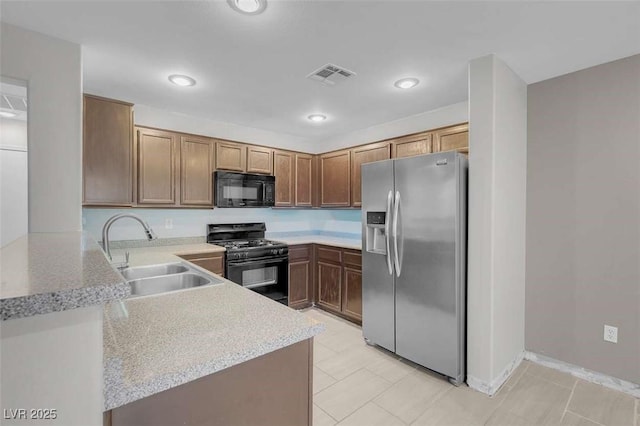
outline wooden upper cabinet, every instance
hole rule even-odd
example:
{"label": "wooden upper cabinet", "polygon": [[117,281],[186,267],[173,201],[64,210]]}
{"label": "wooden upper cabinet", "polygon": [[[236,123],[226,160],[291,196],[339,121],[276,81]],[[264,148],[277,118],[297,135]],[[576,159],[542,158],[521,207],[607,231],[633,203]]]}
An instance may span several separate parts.
{"label": "wooden upper cabinet", "polygon": [[320,155],[320,202],[321,206],[332,207],[347,207],[351,205],[350,198],[351,186],[350,182],[351,154],[350,150],[345,150]]}
{"label": "wooden upper cabinet", "polygon": [[313,156],[308,154],[303,154],[295,153],[295,206],[312,206],[313,196]]}
{"label": "wooden upper cabinet", "polygon": [[180,204],[187,206],[213,206],[212,185],[212,174],[214,170],[214,160],[215,142],[210,139],[184,135],[180,139],[180,157],[181,161],[180,174],[181,189],[180,194]]}
{"label": "wooden upper cabinet", "polygon": [[83,120],[83,205],[98,205],[131,206],[133,202],[133,135],[132,104],[85,95],[84,99]]}
{"label": "wooden upper cabinet", "polygon": [[138,204],[158,204],[167,205],[176,204],[176,170],[179,163],[178,136],[174,133],[152,129],[140,128],[137,130],[138,160]]}
{"label": "wooden upper cabinet", "polygon": [[247,146],[225,141],[217,141],[216,146],[216,169],[227,170],[242,172],[246,172]]}
{"label": "wooden upper cabinet", "polygon": [[432,133],[418,133],[420,134],[409,135],[392,140],[392,158],[400,158],[426,154],[433,152],[432,147]]}
{"label": "wooden upper cabinet", "polygon": [[469,144],[468,139],[468,123],[456,126],[450,127],[438,130],[434,132],[434,152],[438,152],[454,150],[458,150],[467,153]]}
{"label": "wooden upper cabinet", "polygon": [[274,156],[274,163],[273,170],[275,178],[275,206],[286,207],[293,206],[294,202],[294,153],[285,151],[275,151]]}
{"label": "wooden upper cabinet", "polygon": [[378,143],[370,144],[352,149],[351,154],[351,206],[361,206],[361,165],[367,163],[376,161],[385,160],[390,158],[390,142],[380,142]]}
{"label": "wooden upper cabinet", "polygon": [[273,150],[268,148],[253,146],[247,146],[247,166],[246,171],[250,173],[262,173],[271,175],[273,172]]}

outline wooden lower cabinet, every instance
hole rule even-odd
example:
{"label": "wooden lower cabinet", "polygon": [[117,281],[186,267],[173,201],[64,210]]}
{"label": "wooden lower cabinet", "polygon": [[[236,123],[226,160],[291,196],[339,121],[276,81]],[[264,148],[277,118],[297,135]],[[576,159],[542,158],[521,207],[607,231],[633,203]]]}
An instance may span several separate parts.
{"label": "wooden lower cabinet", "polygon": [[288,301],[290,308],[299,309],[307,307],[311,305],[313,301],[312,287],[313,275],[313,268],[312,264],[313,256],[313,248],[311,244],[289,246],[289,288]]}
{"label": "wooden lower cabinet", "polygon": [[343,252],[343,296],[342,313],[347,316],[360,322],[362,321],[362,267],[361,269],[362,259],[361,252],[356,250],[350,250],[344,249]]}
{"label": "wooden lower cabinet", "polygon": [[200,253],[183,255],[179,255],[179,257],[215,274],[222,276],[224,275],[224,252],[217,252],[215,253]]}
{"label": "wooden lower cabinet", "polygon": [[336,247],[323,245],[315,245],[315,294],[317,306],[333,313],[360,324],[362,320],[362,287],[361,254],[359,250],[344,249]]}
{"label": "wooden lower cabinet", "polygon": [[173,426],[177,425],[198,426],[202,425],[219,426],[244,425],[287,426],[312,426],[313,339],[308,339],[181,385],[119,407],[105,413],[102,426]]}
{"label": "wooden lower cabinet", "polygon": [[332,311],[341,312],[342,302],[342,266],[338,264],[334,264],[317,261],[317,277],[318,295],[317,304]]}

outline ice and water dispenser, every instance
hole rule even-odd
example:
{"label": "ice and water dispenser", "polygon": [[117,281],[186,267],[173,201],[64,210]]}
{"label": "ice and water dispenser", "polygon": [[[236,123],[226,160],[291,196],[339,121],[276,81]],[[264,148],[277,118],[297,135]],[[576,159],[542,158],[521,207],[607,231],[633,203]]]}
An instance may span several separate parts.
{"label": "ice and water dispenser", "polygon": [[385,255],[387,254],[387,244],[386,240],[387,236],[385,232],[386,212],[374,212],[366,211],[366,250],[367,252]]}

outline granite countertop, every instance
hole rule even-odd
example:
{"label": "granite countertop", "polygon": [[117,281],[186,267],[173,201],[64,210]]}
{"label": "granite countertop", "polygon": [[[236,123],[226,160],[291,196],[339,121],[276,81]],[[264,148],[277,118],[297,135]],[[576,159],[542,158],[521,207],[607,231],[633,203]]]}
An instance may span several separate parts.
{"label": "granite countertop", "polygon": [[104,311],[104,387],[105,411],[189,382],[309,338],[323,331],[325,326],[300,313],[224,279],[222,284],[114,302],[106,305]]}
{"label": "granite countertop", "polygon": [[125,283],[123,278],[109,263],[99,245],[84,232],[62,232],[60,233],[33,233],[18,239],[0,249],[1,268],[0,309],[2,320],[8,320],[96,305],[100,305],[113,300],[125,298],[130,294],[130,287]]}
{"label": "granite countertop", "polygon": [[290,245],[303,244],[322,244],[340,247],[350,249],[361,250],[362,243],[360,239],[345,238],[339,237],[320,235],[307,235],[303,236],[293,236],[281,237],[275,236],[269,238],[274,240],[284,242]]}
{"label": "granite countertop", "polygon": [[141,246],[130,248],[111,248],[112,257],[114,261],[122,261],[126,252],[130,252],[129,263],[132,267],[183,261],[178,255],[184,255],[206,253],[220,253],[225,252],[225,248],[220,246],[204,243],[195,243],[191,244],[167,245],[146,246],[148,247]]}

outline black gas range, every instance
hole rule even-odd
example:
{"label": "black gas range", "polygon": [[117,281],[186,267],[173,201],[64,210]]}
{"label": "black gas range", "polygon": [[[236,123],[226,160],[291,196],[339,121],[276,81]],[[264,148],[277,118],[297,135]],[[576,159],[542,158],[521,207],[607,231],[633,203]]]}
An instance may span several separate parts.
{"label": "black gas range", "polygon": [[207,229],[207,242],[225,247],[225,277],[236,283],[286,305],[288,304],[288,247],[286,243],[264,239],[266,228],[265,223],[240,223],[238,224],[208,224]]}

